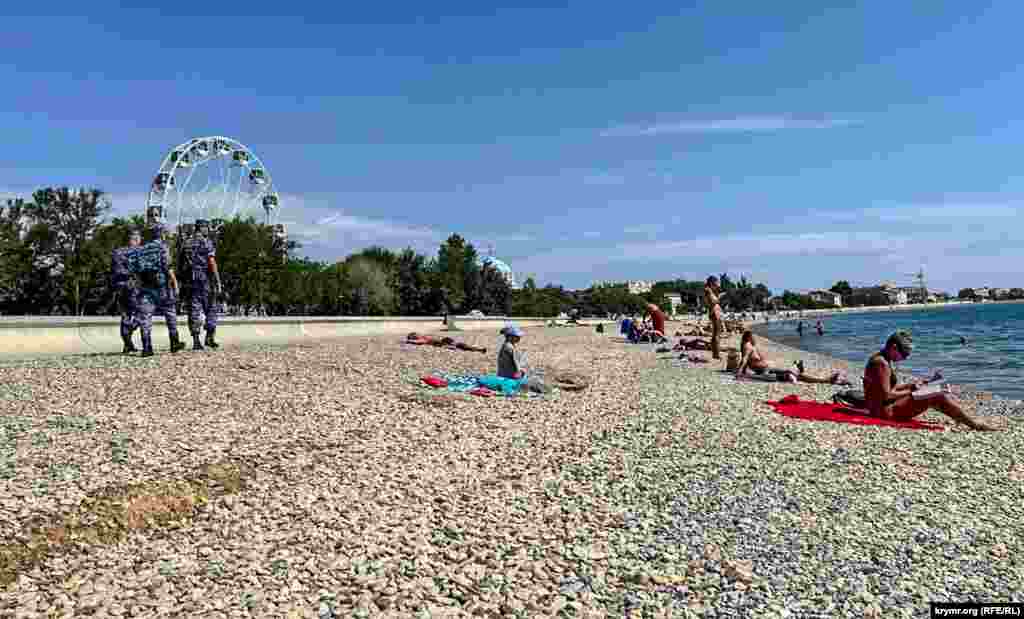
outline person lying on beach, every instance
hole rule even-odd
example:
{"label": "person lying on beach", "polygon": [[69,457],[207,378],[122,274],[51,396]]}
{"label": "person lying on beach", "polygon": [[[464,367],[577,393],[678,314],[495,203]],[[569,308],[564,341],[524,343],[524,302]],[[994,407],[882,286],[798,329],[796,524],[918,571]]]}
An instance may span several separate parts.
{"label": "person lying on beach", "polygon": [[996,429],[968,417],[959,405],[948,393],[940,392],[917,398],[912,395],[926,381],[918,381],[906,384],[899,384],[892,363],[906,360],[912,352],[912,337],[908,331],[897,331],[888,338],[883,349],[871,356],[866,364],[864,372],[864,388],[866,404],[870,414],[883,419],[897,421],[908,421],[930,409],[934,409],[956,421],[976,430],[991,431]]}
{"label": "person lying on beach", "polygon": [[487,353],[487,348],[476,347],[460,342],[456,342],[450,337],[437,338],[412,332],[407,335],[406,343],[416,345],[428,345],[438,347],[442,347],[473,352]]}
{"label": "person lying on beach", "polygon": [[711,350],[710,342],[703,339],[696,338],[688,341],[682,339],[674,346],[673,350],[678,351],[698,350],[705,351]]}
{"label": "person lying on beach", "polygon": [[797,371],[787,369],[771,368],[757,347],[754,335],[750,330],[746,330],[741,337],[740,347],[741,359],[735,373],[737,380],[743,377],[748,369],[757,375],[774,375],[775,379],[780,382],[844,385],[850,384],[843,373],[838,371],[831,374],[828,378],[812,376],[806,373],[802,362],[796,362]]}

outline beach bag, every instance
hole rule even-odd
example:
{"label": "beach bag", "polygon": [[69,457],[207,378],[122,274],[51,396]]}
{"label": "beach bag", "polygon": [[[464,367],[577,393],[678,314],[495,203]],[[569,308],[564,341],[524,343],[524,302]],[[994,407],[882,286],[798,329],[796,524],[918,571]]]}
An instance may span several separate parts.
{"label": "beach bag", "polygon": [[162,243],[151,242],[130,251],[128,263],[129,272],[138,277],[141,286],[147,288],[163,288],[166,284],[166,276],[163,269],[164,247]]}
{"label": "beach bag", "polygon": [[833,400],[836,404],[853,408],[862,409],[867,408],[865,395],[863,391],[855,390],[846,390],[833,395]]}
{"label": "beach bag", "polygon": [[734,351],[735,352],[729,352],[726,359],[726,371],[735,371],[738,369],[741,362],[741,358],[739,353]]}

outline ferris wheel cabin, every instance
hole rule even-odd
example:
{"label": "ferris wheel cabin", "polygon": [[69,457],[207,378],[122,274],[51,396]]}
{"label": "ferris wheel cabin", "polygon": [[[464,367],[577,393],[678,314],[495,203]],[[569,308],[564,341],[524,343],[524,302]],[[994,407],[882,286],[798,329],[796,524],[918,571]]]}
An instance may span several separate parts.
{"label": "ferris wheel cabin", "polygon": [[255,168],[250,171],[249,177],[250,181],[256,184],[261,185],[266,183],[266,179],[264,170],[260,168]]}
{"label": "ferris wheel cabin", "polygon": [[263,197],[262,202],[263,208],[268,212],[278,207],[279,203],[278,196],[275,194],[270,194]]}
{"label": "ferris wheel cabin", "polygon": [[164,214],[163,206],[148,206],[146,213],[146,222],[148,227],[155,223],[163,220]]}
{"label": "ferris wheel cabin", "polygon": [[223,140],[216,140],[214,143],[214,148],[219,155],[227,155],[231,153],[232,149],[231,145],[227,142]]}
{"label": "ferris wheel cabin", "polygon": [[197,158],[204,158],[208,156],[210,151],[209,146],[206,141],[196,141],[196,144],[193,150]]}
{"label": "ferris wheel cabin", "polygon": [[171,155],[171,162],[177,166],[183,168],[187,168],[191,166],[191,161],[189,155],[179,150],[175,150]]}
{"label": "ferris wheel cabin", "polygon": [[174,187],[175,185],[173,176],[168,173],[159,173],[156,177],[153,184],[154,188],[159,191],[162,191],[168,187]]}
{"label": "ferris wheel cabin", "polygon": [[250,162],[250,154],[243,150],[235,150],[232,157],[235,164],[241,166],[248,166]]}

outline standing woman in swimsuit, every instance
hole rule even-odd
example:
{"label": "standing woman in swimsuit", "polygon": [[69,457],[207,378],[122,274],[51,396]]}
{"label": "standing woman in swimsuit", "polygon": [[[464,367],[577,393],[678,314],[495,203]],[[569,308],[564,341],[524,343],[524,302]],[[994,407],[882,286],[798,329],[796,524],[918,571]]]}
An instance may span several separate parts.
{"label": "standing woman in swimsuit", "polygon": [[706,285],[704,291],[704,297],[705,303],[708,307],[709,317],[712,327],[711,348],[712,346],[713,359],[720,360],[720,337],[723,329],[722,325],[721,308],[719,298],[720,287],[719,286],[718,278],[714,276],[710,276],[706,281]]}

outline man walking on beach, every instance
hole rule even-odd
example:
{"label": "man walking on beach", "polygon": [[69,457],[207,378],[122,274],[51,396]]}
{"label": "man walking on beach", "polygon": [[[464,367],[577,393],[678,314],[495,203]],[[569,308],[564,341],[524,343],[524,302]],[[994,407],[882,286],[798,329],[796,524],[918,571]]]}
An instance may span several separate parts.
{"label": "man walking on beach", "polygon": [[132,229],[129,234],[129,246],[114,249],[112,253],[111,286],[115,294],[121,315],[120,328],[120,335],[123,342],[123,355],[136,352],[132,339],[132,334],[138,326],[137,288],[136,283],[129,269],[129,260],[131,252],[141,244],[141,236],[138,230]]}
{"label": "man walking on beach", "polygon": [[209,237],[210,233],[209,224],[206,220],[197,220],[193,236],[185,243],[182,254],[183,263],[179,268],[184,269],[188,284],[189,329],[193,339],[193,350],[203,350],[204,346],[200,339],[200,313],[205,317],[205,345],[215,349],[219,347],[215,340],[215,333],[217,325],[217,301],[222,289],[215,256],[216,252],[213,241]]}
{"label": "man walking on beach", "polygon": [[158,222],[152,225],[152,240],[134,251],[131,260],[131,271],[139,277],[140,285],[138,299],[143,348],[142,357],[153,356],[152,339],[152,318],[155,313],[164,316],[173,354],[185,348],[180,341],[177,327],[176,304],[178,289],[178,282],[172,269],[169,249],[164,240],[165,226]]}
{"label": "man walking on beach", "polygon": [[709,320],[711,321],[712,329],[711,346],[713,359],[720,360],[720,337],[723,329],[719,296],[720,288],[718,278],[714,276],[710,276],[706,281],[706,285],[704,291],[704,298],[708,311]]}

